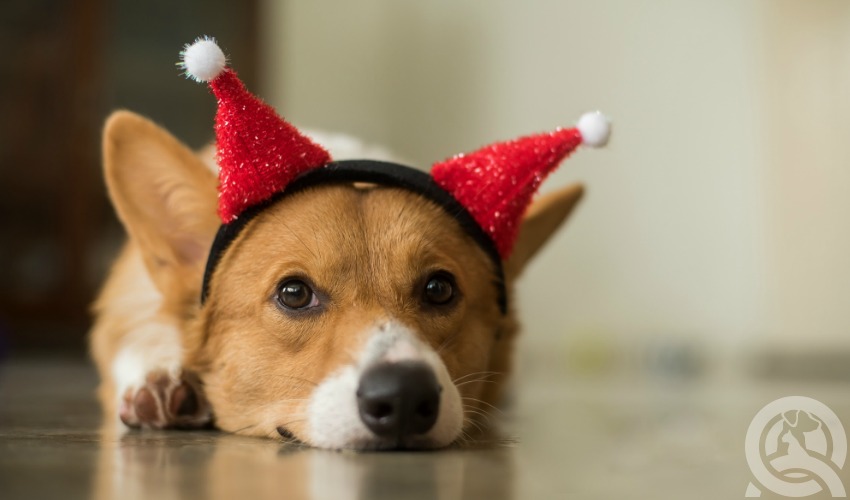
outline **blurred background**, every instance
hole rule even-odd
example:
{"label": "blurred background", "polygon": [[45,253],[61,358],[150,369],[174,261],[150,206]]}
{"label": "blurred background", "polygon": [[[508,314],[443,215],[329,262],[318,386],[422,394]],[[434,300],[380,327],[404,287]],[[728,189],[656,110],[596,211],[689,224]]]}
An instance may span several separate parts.
{"label": "blurred background", "polygon": [[747,371],[780,376],[850,378],[850,196],[850,3],[843,0],[694,1],[682,0],[567,2],[494,0],[489,2],[360,0],[356,2],[252,0],[248,1],[6,0],[0,26],[5,55],[0,86],[0,218],[0,341],[10,353],[83,353],[89,318],[86,310],[123,236],[105,196],[99,169],[99,130],[110,109],[129,108],[153,119],[196,148],[211,140],[214,99],[203,89],[180,78],[174,66],[180,46],[202,33],[216,36],[248,86],[298,126],[346,133],[389,148],[423,169],[444,157],[497,140],[571,124],[583,111],[599,108],[614,118],[615,131],[608,149],[576,153],[544,186],[544,192],[580,180],[589,194],[571,221],[527,271],[517,291],[524,326],[523,360],[547,358],[579,374],[609,373],[634,364],[686,376]]}

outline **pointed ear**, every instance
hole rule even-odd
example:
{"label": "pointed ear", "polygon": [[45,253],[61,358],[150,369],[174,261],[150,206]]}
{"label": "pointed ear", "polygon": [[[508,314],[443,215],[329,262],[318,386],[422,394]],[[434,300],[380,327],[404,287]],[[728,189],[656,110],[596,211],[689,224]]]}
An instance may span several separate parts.
{"label": "pointed ear", "polygon": [[106,122],[103,139],[104,157],[104,173],[109,194],[119,217],[133,241],[139,246],[146,266],[157,287],[164,292],[174,289],[175,279],[182,283],[192,283],[199,288],[206,256],[219,223],[216,214],[216,177],[197,155],[164,130],[145,118],[127,111],[119,111],[112,114]]}
{"label": "pointed ear", "polygon": [[583,196],[585,188],[580,184],[574,184],[539,197],[529,208],[524,217],[517,241],[512,254],[505,266],[507,274],[512,279],[518,278],[528,263],[545,244],[571,213]]}

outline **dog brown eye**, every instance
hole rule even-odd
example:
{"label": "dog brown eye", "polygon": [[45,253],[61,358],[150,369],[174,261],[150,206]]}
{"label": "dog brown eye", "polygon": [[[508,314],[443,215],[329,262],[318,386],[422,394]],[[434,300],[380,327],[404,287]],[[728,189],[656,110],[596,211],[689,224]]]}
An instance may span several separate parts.
{"label": "dog brown eye", "polygon": [[318,306],[318,298],[311,288],[307,284],[300,280],[296,279],[292,279],[287,281],[280,285],[277,296],[278,302],[283,306],[290,309],[302,309]]}
{"label": "dog brown eye", "polygon": [[434,305],[443,305],[448,303],[454,298],[455,292],[453,279],[449,274],[439,273],[430,277],[426,283],[424,291],[424,297],[427,302]]}

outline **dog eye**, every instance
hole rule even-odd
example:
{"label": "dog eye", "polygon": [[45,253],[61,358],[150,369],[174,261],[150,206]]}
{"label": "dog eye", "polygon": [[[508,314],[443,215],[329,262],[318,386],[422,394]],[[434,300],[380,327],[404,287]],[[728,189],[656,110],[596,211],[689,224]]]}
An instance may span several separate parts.
{"label": "dog eye", "polygon": [[453,278],[449,273],[440,272],[431,276],[426,283],[423,291],[425,301],[433,305],[444,305],[450,302],[455,297],[455,287]]}
{"label": "dog eye", "polygon": [[304,281],[297,279],[290,279],[281,284],[278,290],[277,297],[278,302],[284,307],[297,310],[315,307],[319,305],[318,298],[313,290]]}

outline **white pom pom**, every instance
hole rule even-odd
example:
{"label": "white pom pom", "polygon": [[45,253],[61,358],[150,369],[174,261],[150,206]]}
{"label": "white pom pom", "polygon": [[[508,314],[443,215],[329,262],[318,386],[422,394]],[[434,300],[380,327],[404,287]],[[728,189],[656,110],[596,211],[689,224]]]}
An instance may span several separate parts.
{"label": "white pom pom", "polygon": [[592,147],[601,147],[606,145],[609,139],[611,130],[611,125],[609,119],[599,111],[582,114],[576,126],[582,137],[582,143]]}
{"label": "white pom pom", "polygon": [[216,78],[224,69],[226,65],[226,57],[213,38],[205,36],[197,39],[194,43],[186,45],[180,53],[181,58],[180,67],[184,69],[186,76],[200,82],[208,82]]}

